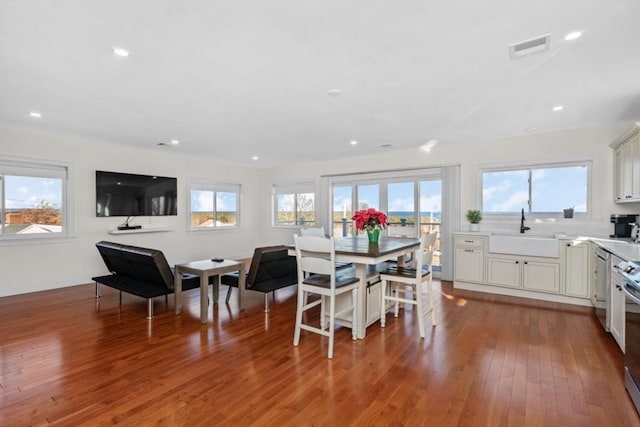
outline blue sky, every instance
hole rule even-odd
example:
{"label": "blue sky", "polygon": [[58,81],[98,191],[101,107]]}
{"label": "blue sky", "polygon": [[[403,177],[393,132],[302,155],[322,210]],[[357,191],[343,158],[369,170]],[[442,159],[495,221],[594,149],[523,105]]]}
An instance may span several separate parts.
{"label": "blue sky", "polygon": [[62,197],[62,180],[57,178],[29,177],[5,175],[5,183],[4,187],[5,195],[6,209],[20,209],[37,207],[43,200],[56,207],[61,207]]}
{"label": "blue sky", "polygon": [[[210,190],[191,190],[191,210],[194,212],[212,212],[214,208],[213,196],[214,192]],[[216,192],[217,198],[217,203],[216,207],[218,212],[229,212],[236,211],[236,193],[228,192]]]}
{"label": "blue sky", "polygon": [[[562,212],[564,208],[574,207],[575,212],[586,212],[587,188],[587,168],[583,166],[533,169],[531,178],[533,182],[531,198],[532,202],[531,211],[543,213],[548,212]],[[483,173],[483,212],[519,212],[523,207],[528,213],[529,187],[528,183],[529,175],[528,170]]]}

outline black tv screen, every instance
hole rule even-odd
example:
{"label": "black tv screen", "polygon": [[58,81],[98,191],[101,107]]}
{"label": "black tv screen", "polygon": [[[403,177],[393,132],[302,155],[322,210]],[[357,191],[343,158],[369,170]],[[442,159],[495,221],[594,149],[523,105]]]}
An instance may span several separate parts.
{"label": "black tv screen", "polygon": [[102,171],[96,171],[96,216],[101,217],[126,216],[150,216],[177,215],[177,178]]}

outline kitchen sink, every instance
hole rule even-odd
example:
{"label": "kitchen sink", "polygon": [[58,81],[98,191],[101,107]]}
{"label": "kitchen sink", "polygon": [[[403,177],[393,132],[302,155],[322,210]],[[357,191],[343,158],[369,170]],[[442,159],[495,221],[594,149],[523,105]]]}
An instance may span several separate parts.
{"label": "kitchen sink", "polygon": [[559,257],[559,246],[558,235],[547,234],[493,234],[489,236],[489,252],[496,253],[515,255],[537,256],[544,257]]}

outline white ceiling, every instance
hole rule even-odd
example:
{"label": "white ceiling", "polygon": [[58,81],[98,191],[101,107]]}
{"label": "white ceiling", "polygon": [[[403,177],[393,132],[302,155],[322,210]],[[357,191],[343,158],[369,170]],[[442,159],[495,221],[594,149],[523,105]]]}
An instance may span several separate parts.
{"label": "white ceiling", "polygon": [[[260,167],[272,167],[302,160],[324,160],[376,152],[414,148],[436,138],[440,144],[496,139],[535,132],[548,132],[614,122],[628,122],[640,119],[640,0],[628,1],[141,1],[5,1],[0,1],[0,125],[32,129],[155,150],[168,150]],[[510,59],[507,45],[551,33],[551,50],[516,60]],[[118,45],[131,51],[129,58],[116,57],[111,50]],[[574,29],[583,31],[583,37],[570,42],[562,38]],[[157,145],[173,139],[182,141],[175,147]],[[29,118],[30,110],[43,113],[40,119]],[[343,93],[335,98],[328,93],[335,88]],[[564,105],[563,112],[552,112],[554,105]]]}

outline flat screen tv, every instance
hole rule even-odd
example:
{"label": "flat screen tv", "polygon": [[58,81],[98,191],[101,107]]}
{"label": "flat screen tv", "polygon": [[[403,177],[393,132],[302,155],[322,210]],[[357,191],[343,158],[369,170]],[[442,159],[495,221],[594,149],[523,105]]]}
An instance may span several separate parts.
{"label": "flat screen tv", "polygon": [[177,178],[102,171],[96,171],[96,217],[132,216],[152,216],[177,215]]}

